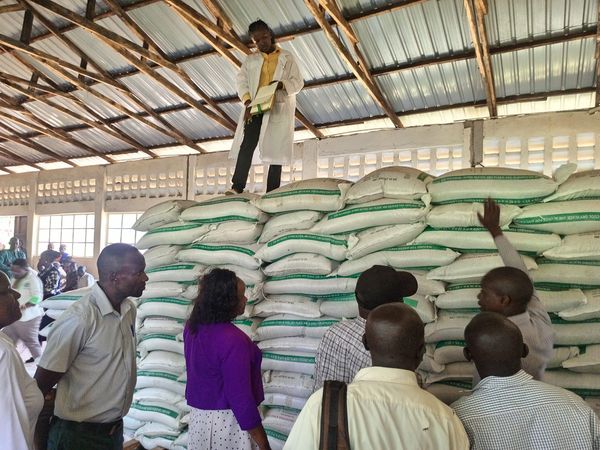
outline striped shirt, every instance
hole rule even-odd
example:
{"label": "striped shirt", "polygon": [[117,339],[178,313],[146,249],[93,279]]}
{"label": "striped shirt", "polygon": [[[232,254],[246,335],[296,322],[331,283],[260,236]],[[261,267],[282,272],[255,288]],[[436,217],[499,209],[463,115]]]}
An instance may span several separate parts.
{"label": "striped shirt", "polygon": [[361,369],[372,366],[370,353],[365,349],[362,341],[366,325],[366,319],[357,316],[357,318],[340,322],[332,326],[327,330],[318,347],[315,359],[315,382],[314,391],[322,388],[325,380],[332,380],[350,383]]}
{"label": "striped shirt", "polygon": [[516,450],[538,449],[549,450],[600,450],[600,421],[591,408],[578,396],[564,389],[534,380],[522,370],[511,376],[507,377],[489,376],[480,381],[469,396],[462,398],[451,405],[463,423],[471,444],[471,450]]}

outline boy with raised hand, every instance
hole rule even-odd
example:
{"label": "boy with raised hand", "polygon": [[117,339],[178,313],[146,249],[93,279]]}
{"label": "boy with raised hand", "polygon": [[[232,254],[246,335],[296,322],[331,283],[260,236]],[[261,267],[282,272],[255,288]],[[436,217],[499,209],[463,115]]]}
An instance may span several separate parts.
{"label": "boy with raised hand", "polygon": [[534,379],[541,380],[547,365],[553,354],[554,333],[551,324],[550,318],[544,306],[538,298],[521,257],[503,233],[499,224],[500,208],[493,199],[489,198],[485,201],[483,217],[478,213],[479,221],[491,234],[505,266],[491,270],[483,278],[481,284],[481,291],[478,296],[481,311],[485,311],[500,313],[518,326],[529,349],[529,353],[522,361],[523,370],[532,375]]}

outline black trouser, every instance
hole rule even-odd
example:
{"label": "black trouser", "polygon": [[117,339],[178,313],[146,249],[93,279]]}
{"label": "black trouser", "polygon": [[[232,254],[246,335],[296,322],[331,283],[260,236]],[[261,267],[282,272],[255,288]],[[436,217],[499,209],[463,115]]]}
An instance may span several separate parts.
{"label": "black trouser", "polygon": [[[245,188],[254,152],[258,143],[259,139],[263,116],[263,114],[251,116],[251,117],[244,127],[244,134],[237,159],[235,170],[232,179],[232,188],[238,192],[242,192]],[[267,178],[267,192],[274,190],[280,186],[282,165],[270,165]]]}
{"label": "black trouser", "polygon": [[112,423],[90,423],[84,422],[80,423],[61,419],[55,416],[52,421],[48,439],[48,450],[122,450],[123,446],[123,424],[122,419]]}

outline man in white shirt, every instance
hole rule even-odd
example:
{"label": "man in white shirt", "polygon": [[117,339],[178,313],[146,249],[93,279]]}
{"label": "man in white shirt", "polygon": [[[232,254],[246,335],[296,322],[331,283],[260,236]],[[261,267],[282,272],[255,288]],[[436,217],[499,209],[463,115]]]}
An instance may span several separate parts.
{"label": "man in white shirt", "polygon": [[[420,388],[414,371],[421,362],[424,351],[424,325],[416,312],[408,306],[400,303],[381,305],[369,313],[367,321],[364,341],[371,354],[373,367],[361,369],[347,388],[348,432],[351,449],[358,450],[469,449],[469,443],[464,428],[454,412],[431,394]],[[292,450],[319,449],[322,400],[323,390],[319,389],[309,398],[298,418],[283,449]]]}
{"label": "man in white shirt", "polygon": [[31,363],[41,355],[42,349],[38,337],[38,333],[44,312],[43,308],[39,304],[43,298],[43,285],[36,271],[30,268],[26,260],[20,258],[13,261],[11,268],[13,275],[13,287],[20,295],[19,303],[22,314],[21,319],[15,322],[11,325],[3,329],[3,332],[12,339],[15,345],[20,339],[30,351],[31,357],[26,363]]}
{"label": "man in white shirt", "polygon": [[49,335],[47,347],[40,361],[35,377],[44,395],[48,394],[54,385],[58,383],[54,413],[48,439],[48,450],[122,450],[123,430],[122,418],[129,410],[136,381],[135,322],[136,313],[135,306],[127,297],[139,297],[144,290],[147,279],[144,259],[138,250],[128,244],[113,244],[106,247],[98,257],[99,282],[91,287],[89,292],[65,311],[55,323]]}
{"label": "man in white shirt", "polygon": [[[480,222],[491,234],[506,267],[496,268],[487,273],[482,280],[480,294],[478,295],[481,311],[495,312],[503,315],[518,326],[529,349],[529,353],[522,362],[522,369],[538,380],[542,380],[545,369],[553,354],[554,333],[552,327],[550,318],[543,304],[537,295],[522,258],[504,235],[499,225],[500,208],[492,199],[488,199],[484,206],[484,216],[479,215]],[[477,374],[473,382],[474,386],[480,379]]]}
{"label": "man in white shirt", "polygon": [[600,450],[600,421],[592,409],[578,396],[564,389],[533,380],[531,375],[521,369],[522,358],[527,355],[528,348],[518,327],[512,322],[498,313],[484,312],[476,316],[465,329],[465,356],[474,362],[482,379],[473,390],[471,395],[460,399],[452,405],[464,425],[470,440],[472,450],[533,450],[537,449],[552,450],[576,449]]}
{"label": "man in white shirt", "polygon": [[[0,330],[0,379],[2,383],[0,390],[0,447],[4,449],[17,450],[33,450],[33,435],[37,419],[43,404],[43,397],[35,382],[28,374],[12,340]],[[19,300],[20,294],[11,287],[9,279],[4,273],[0,272],[0,329],[4,329],[21,318],[21,310]]]}
{"label": "man in white shirt", "polygon": [[78,280],[77,285],[77,289],[79,289],[92,286],[95,282],[94,276],[87,272],[86,266],[80,265],[77,269]]}

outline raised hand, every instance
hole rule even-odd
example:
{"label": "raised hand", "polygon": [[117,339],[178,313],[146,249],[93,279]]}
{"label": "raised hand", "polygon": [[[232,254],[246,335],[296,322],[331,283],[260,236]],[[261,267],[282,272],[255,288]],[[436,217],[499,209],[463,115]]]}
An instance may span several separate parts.
{"label": "raised hand", "polygon": [[483,217],[480,213],[477,213],[478,218],[482,226],[488,230],[493,237],[501,235],[502,231],[500,225],[500,208],[498,204],[491,198],[487,198],[484,204],[484,213]]}

